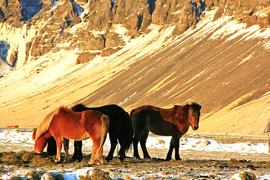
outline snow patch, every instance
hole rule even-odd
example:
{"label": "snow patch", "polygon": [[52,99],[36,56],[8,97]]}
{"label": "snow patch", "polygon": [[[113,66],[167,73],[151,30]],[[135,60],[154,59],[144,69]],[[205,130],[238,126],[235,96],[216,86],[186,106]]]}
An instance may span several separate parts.
{"label": "snow patch", "polygon": [[[209,151],[227,152],[244,153],[257,153],[259,154],[264,153],[268,153],[268,145],[265,143],[252,144],[248,143],[244,143],[224,144],[214,140],[187,138],[185,137],[180,139],[180,151],[186,150]],[[12,143],[13,145],[24,146],[34,146],[34,142],[31,138],[32,132],[31,130],[0,130],[0,144],[7,144]],[[66,169],[63,171],[58,170],[50,171],[42,175],[41,179],[45,179],[49,177],[51,173],[61,173],[65,180],[78,180],[79,176],[83,176],[90,175],[94,172],[92,167],[84,167],[80,169],[71,168],[73,169]],[[171,137],[156,136],[152,134],[150,134],[147,140],[147,148],[162,149],[168,149],[170,142]],[[165,175],[158,173],[150,173],[152,172],[141,173],[144,175],[130,175],[131,171],[127,169],[125,172],[123,170],[123,175],[128,175],[132,178],[137,179],[146,178],[154,176],[167,178],[175,178],[171,175]],[[25,177],[30,172],[26,169],[16,171],[12,172],[2,172],[0,178],[5,179],[10,179],[15,176]],[[86,140],[83,144],[83,148],[89,149],[92,145],[92,140]],[[110,146],[109,138],[107,138],[104,145],[104,149],[109,150]],[[270,179],[270,174],[266,174],[258,177],[260,179]],[[238,179],[239,174],[235,174],[232,178]],[[113,177],[113,179],[117,179],[121,177]],[[204,174],[200,176],[208,176]],[[108,170],[105,166],[105,171]],[[115,176],[112,173],[111,176]],[[4,151],[4,149],[1,150]]]}

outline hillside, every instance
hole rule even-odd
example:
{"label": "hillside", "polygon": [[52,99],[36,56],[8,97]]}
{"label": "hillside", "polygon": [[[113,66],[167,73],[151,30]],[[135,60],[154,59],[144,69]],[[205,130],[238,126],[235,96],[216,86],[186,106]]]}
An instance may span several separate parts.
{"label": "hillside", "polygon": [[[17,125],[23,128],[31,128],[39,125],[46,115],[60,105],[64,105],[70,107],[78,103],[83,103],[88,106],[99,106],[113,103],[121,106],[128,112],[141,105],[150,104],[161,107],[168,108],[176,104],[182,105],[192,102],[196,102],[203,106],[199,132],[244,134],[249,135],[262,134],[270,118],[269,104],[270,100],[269,90],[270,76],[270,45],[269,10],[270,4],[265,1],[195,1],[195,5],[186,1],[174,0],[140,1],[115,1],[105,0],[102,5],[99,1],[90,0],[64,1],[54,1],[44,0],[31,4],[27,1],[9,0],[7,5],[0,4],[0,38],[1,56],[3,60],[0,64],[2,77],[0,79],[0,126]],[[15,17],[11,17],[11,8],[2,8],[13,6],[14,11],[27,12],[32,9],[30,14],[21,13]]]}

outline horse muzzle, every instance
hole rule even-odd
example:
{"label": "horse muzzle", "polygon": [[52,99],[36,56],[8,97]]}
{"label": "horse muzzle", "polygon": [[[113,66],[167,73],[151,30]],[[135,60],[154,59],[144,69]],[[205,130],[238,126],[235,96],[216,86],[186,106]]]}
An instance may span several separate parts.
{"label": "horse muzzle", "polygon": [[41,154],[42,152],[36,150],[34,151],[38,154]]}
{"label": "horse muzzle", "polygon": [[198,126],[192,126],[193,131],[194,130],[196,130],[200,127]]}

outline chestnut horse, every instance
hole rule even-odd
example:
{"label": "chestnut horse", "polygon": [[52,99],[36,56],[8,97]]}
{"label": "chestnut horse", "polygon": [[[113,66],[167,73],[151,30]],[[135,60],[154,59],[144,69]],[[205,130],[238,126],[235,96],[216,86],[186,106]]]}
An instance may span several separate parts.
{"label": "chestnut horse", "polygon": [[[106,158],[107,162],[108,161],[112,160],[115,149],[118,141],[121,147],[118,153],[120,156],[120,161],[124,161],[123,160],[126,156],[125,154],[129,149],[132,142],[133,131],[132,124],[131,120],[128,113],[122,108],[121,107],[114,104],[107,105],[99,107],[87,107],[82,104],[78,104],[71,108],[72,111],[79,112],[87,110],[96,110],[103,113],[104,114],[108,115],[110,119],[110,124],[109,129],[108,131],[111,144],[111,147],[109,153]],[[72,158],[72,159],[80,161],[82,160],[82,152],[81,148],[82,146],[82,142],[80,141],[75,141],[74,144],[74,154]],[[55,146],[55,142],[53,138],[48,141],[48,146],[47,151],[49,155],[53,155],[55,152],[56,147]]]}
{"label": "chestnut horse", "polygon": [[88,164],[92,165],[97,158],[99,164],[103,164],[103,158],[102,156],[103,146],[109,126],[109,117],[99,112],[94,110],[90,110],[82,112],[74,112],[69,109],[65,107],[60,107],[48,115],[34,131],[32,137],[33,140],[35,140],[35,148],[34,148],[37,153],[41,153],[46,145],[49,138],[53,136],[56,141],[57,149],[57,154],[55,162],[59,162],[61,159],[61,153],[62,141],[64,142],[65,156],[65,161],[68,161],[68,147],[69,139],[78,140],[83,140],[91,138],[93,142],[92,151],[92,155],[90,160]]}
{"label": "chestnut horse", "polygon": [[164,109],[156,107],[149,105],[142,106],[132,110],[131,115],[134,132],[133,146],[134,150],[134,157],[140,159],[138,151],[138,144],[139,140],[143,153],[145,159],[151,159],[149,155],[146,148],[146,141],[150,130],[153,134],[168,136],[172,136],[169,149],[166,160],[171,160],[172,154],[173,149],[175,149],[175,160],[181,160],[179,154],[179,140],[188,130],[190,125],[196,131],[198,128],[200,113],[201,106],[195,103],[190,105],[180,106],[176,105],[170,109]]}

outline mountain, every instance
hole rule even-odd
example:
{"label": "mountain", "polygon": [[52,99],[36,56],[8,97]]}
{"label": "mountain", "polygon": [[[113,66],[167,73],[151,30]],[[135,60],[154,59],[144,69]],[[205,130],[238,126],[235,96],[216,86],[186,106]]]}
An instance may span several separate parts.
{"label": "mountain", "polygon": [[270,118],[270,97],[269,93],[270,73],[269,49],[270,45],[270,31],[269,27],[270,17],[270,2],[263,0],[232,1],[222,0],[198,0],[192,1],[182,0],[119,0],[115,1],[107,0],[79,0],[75,1],[67,0],[20,0],[8,0],[0,3],[0,56],[2,60],[0,64],[0,123],[2,128],[11,125],[18,125],[23,128],[32,128],[37,126],[49,112],[62,105],[70,107],[78,103],[83,103],[88,106],[100,106],[113,103],[121,106],[128,112],[141,105],[149,104],[165,108],[169,108],[176,104],[183,105],[187,103],[198,102],[202,107],[199,132],[244,134],[248,135],[263,134]]}

